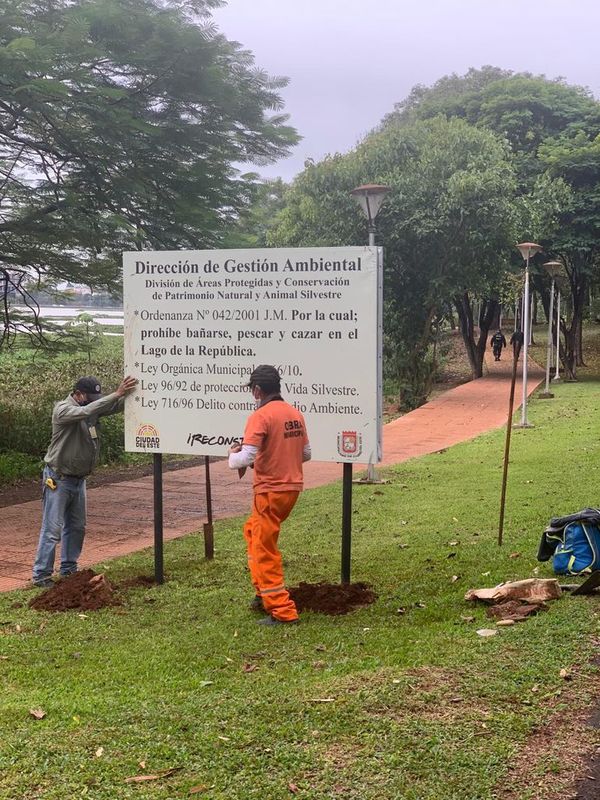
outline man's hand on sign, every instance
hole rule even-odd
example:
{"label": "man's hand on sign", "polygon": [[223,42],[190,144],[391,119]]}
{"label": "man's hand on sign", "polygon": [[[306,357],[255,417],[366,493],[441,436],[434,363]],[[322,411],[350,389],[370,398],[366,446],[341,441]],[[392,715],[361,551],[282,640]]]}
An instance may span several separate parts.
{"label": "man's hand on sign", "polygon": [[131,376],[126,376],[123,380],[119,386],[116,390],[116,394],[122,397],[132,391],[138,383],[137,379]]}

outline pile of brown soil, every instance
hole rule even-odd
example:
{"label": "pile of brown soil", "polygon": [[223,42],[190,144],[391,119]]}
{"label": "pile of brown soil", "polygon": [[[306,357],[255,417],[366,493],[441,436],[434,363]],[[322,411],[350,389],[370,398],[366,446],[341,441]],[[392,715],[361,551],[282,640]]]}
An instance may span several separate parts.
{"label": "pile of brown soil", "polygon": [[91,611],[110,606],[121,605],[121,601],[115,592],[113,587],[103,574],[96,574],[92,569],[86,569],[64,578],[57,582],[54,586],[38,595],[29,602],[29,606],[35,610],[56,612],[71,610]]}
{"label": "pile of brown soil", "polygon": [[377,596],[366,583],[340,584],[331,584],[323,582],[314,584],[302,582],[297,586],[288,590],[299,611],[309,610],[330,615],[339,615],[346,614],[358,608],[369,605],[374,602]]}

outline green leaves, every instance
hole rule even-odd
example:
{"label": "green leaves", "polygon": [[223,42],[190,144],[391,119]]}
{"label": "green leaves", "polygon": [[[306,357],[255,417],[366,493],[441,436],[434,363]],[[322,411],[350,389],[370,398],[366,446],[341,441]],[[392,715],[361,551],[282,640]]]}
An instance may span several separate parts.
{"label": "green leaves", "polygon": [[285,206],[268,238],[272,245],[362,244],[367,240],[366,224],[349,192],[360,183],[379,182],[391,187],[377,219],[377,239],[385,245],[385,340],[384,347],[386,375],[402,386],[406,405],[414,406],[424,401],[436,365],[427,352],[434,337],[434,319],[445,312],[449,299],[458,292],[487,290],[496,285],[515,235],[515,208],[516,178],[506,143],[490,132],[473,127],[463,120],[438,118],[401,125],[388,125],[368,136],[356,149],[345,156],[328,157],[319,164],[309,164],[284,197]]}
{"label": "green leaves", "polygon": [[22,92],[33,92],[42,95],[48,101],[48,95],[56,97],[64,97],[69,95],[69,88],[59,81],[45,78],[32,79],[30,82],[14,89],[14,94],[17,95]]}
{"label": "green leaves", "polygon": [[36,0],[25,0],[0,9],[0,26],[6,46],[0,49],[4,101],[0,110],[0,156],[8,176],[0,186],[0,201],[6,211],[2,222],[3,244],[1,256],[25,275],[37,274],[54,283],[65,280],[105,286],[120,282],[120,251],[139,248],[172,249],[216,247],[226,238],[232,219],[246,210],[253,192],[254,176],[240,177],[234,163],[267,163],[287,153],[298,137],[280,111],[282,104],[278,91],[286,82],[254,67],[252,55],[226,39],[207,20],[208,11],[219,4],[215,0],[173,3],[166,9],[160,0],[93,0],[73,3],[62,0],[41,7]]}
{"label": "green leaves", "polygon": [[31,38],[27,37],[20,37],[14,39],[7,44],[6,49],[10,51],[25,51],[32,50],[36,45],[35,40]]}

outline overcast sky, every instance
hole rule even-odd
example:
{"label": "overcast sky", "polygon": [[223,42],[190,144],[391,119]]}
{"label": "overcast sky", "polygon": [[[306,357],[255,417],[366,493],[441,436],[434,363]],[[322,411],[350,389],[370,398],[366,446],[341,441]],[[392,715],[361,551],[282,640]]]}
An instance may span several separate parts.
{"label": "overcast sky", "polygon": [[553,77],[562,76],[570,83],[587,86],[600,98],[600,0],[228,0],[227,6],[214,12],[214,19],[227,38],[238,41],[255,54],[256,64],[274,75],[286,75],[291,83],[282,92],[291,121],[303,138],[291,157],[259,171],[266,176],[279,175],[288,181],[302,169],[306,158],[320,159],[328,153],[347,151],[419,83],[429,85],[445,74],[463,72],[486,64]]}

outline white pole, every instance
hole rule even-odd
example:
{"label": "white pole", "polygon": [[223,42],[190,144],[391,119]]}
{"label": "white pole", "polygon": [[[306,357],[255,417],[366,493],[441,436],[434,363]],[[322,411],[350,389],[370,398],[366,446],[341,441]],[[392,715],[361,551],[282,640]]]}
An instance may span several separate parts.
{"label": "white pole", "polygon": [[530,309],[529,284],[529,249],[527,253],[525,273],[524,305],[523,352],[522,381],[522,404],[521,427],[529,427],[527,416],[527,369],[528,365],[527,361],[530,327],[529,313]]}
{"label": "white pole", "polygon": [[[371,460],[369,460],[367,471],[367,481],[370,483],[377,483],[382,481],[379,477]],[[370,247],[375,247],[375,226],[373,221],[369,226],[369,234],[368,243]]]}
{"label": "white pole", "polygon": [[518,312],[518,294],[515,298],[514,322],[514,328],[515,332],[517,330]]}
{"label": "white pole", "polygon": [[551,288],[549,305],[548,326],[547,349],[546,377],[545,390],[545,394],[550,394],[549,390],[550,386],[550,365],[553,348],[552,337],[552,326],[554,307],[554,277],[552,277],[551,284]]}
{"label": "white pole", "polygon": [[556,330],[556,369],[554,379],[556,381],[560,380],[559,364],[560,364],[559,354],[560,342],[560,314],[561,296],[560,289],[558,289],[557,296],[557,307]]}

